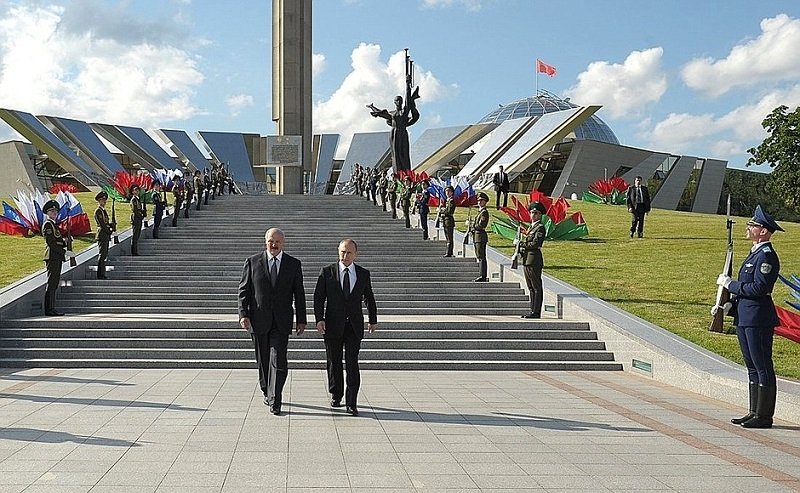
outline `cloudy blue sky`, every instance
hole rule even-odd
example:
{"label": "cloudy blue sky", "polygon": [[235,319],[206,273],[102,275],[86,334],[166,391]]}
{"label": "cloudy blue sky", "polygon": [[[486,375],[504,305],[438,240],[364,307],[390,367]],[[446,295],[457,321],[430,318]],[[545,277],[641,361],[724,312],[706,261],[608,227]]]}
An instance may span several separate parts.
{"label": "cloudy blue sky", "polygon": [[[613,128],[622,144],[662,151],[729,159],[732,166],[743,167],[749,148],[764,139],[760,122],[776,105],[800,106],[800,2],[793,0],[673,0],[662,2],[623,0],[565,2],[528,0],[314,0],[314,131],[341,133],[346,144],[353,132],[386,129],[382,121],[368,117],[365,103],[386,107],[402,87],[402,49],[408,47],[417,64],[422,120],[413,128],[412,140],[427,128],[475,122],[501,104],[534,94],[536,85],[535,60],[540,58],[558,69],[557,77],[539,76],[539,86],[579,104],[601,104],[599,115]],[[186,129],[275,133],[271,117],[271,0],[212,1],[208,0],[0,0],[0,107],[109,123]],[[0,122],[0,141],[15,137],[13,130]]]}

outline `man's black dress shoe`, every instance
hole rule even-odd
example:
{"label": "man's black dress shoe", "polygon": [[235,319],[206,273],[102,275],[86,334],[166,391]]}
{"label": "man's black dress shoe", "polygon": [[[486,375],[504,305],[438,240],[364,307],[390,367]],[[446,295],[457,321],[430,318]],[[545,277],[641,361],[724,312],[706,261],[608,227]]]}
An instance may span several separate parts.
{"label": "man's black dress shoe", "polygon": [[61,316],[66,315],[62,312],[61,312],[54,310],[52,310],[45,313],[46,316]]}
{"label": "man's black dress shoe", "polygon": [[281,414],[281,408],[277,406],[272,406],[274,407],[271,407],[270,411],[272,414],[277,416]]}
{"label": "man's black dress shoe", "polygon": [[356,406],[347,406],[346,408],[346,412],[351,415],[354,416],[358,416],[358,410]]}
{"label": "man's black dress shoe", "polygon": [[521,318],[528,319],[538,319],[542,317],[533,313],[528,313],[530,314],[522,315]]}
{"label": "man's black dress shoe", "polygon": [[487,278],[483,277],[479,277],[475,279],[474,278],[473,282],[487,282],[490,280]]}
{"label": "man's black dress shoe", "polygon": [[342,407],[341,400],[342,399],[331,399],[330,403],[331,407],[338,408],[338,407]]}

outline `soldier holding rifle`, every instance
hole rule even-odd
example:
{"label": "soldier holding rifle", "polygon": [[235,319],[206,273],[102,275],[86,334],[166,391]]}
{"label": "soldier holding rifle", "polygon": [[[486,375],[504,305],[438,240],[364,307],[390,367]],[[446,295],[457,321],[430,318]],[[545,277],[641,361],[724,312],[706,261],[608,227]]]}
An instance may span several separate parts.
{"label": "soldier holding rifle", "polygon": [[480,266],[480,276],[473,281],[476,282],[488,282],[488,267],[486,254],[486,250],[488,243],[488,235],[486,229],[489,224],[489,213],[486,207],[489,199],[487,194],[483,192],[478,192],[478,199],[479,211],[474,221],[469,227],[468,233],[472,233],[476,257]]}
{"label": "soldier holding rifle", "polygon": [[400,204],[404,214],[405,220],[405,226],[407,229],[411,228],[410,217],[411,199],[414,192],[414,188],[410,177],[406,176],[404,184],[400,194]]}
{"label": "soldier holding rifle", "polygon": [[759,205],[746,227],[746,236],[753,244],[750,254],[744,261],[739,271],[737,281],[722,273],[718,278],[717,284],[726,288],[731,293],[731,301],[721,308],[716,306],[712,309],[728,311],[732,314],[742,354],[748,371],[750,404],[749,411],[745,416],[730,421],[746,428],[772,428],[776,397],[776,379],[772,358],[773,331],[779,322],[771,294],[779,275],[780,262],[770,240],[774,231],[785,231]]}
{"label": "soldier holding rifle", "polygon": [[530,313],[521,317],[528,319],[541,319],[541,310],[543,302],[543,284],[542,280],[543,260],[541,248],[545,238],[545,229],[541,219],[546,210],[543,204],[539,202],[532,202],[528,207],[531,217],[531,227],[526,235],[518,240],[520,253],[523,259],[524,275],[530,294]]}
{"label": "soldier holding rifle", "polygon": [[447,249],[444,257],[453,257],[455,220],[454,215],[456,207],[454,196],[454,188],[449,185],[445,189],[445,193],[447,198],[444,204],[440,205],[439,216],[445,234],[447,245]]}
{"label": "soldier holding rifle", "polygon": [[44,257],[47,273],[47,285],[45,293],[44,309],[46,316],[61,316],[65,313],[55,310],[55,301],[56,291],[60,283],[60,276],[62,267],[62,263],[66,260],[68,249],[66,240],[61,234],[56,224],[55,220],[59,211],[59,205],[57,201],[50,200],[44,204],[42,209],[45,214],[45,220],[41,228],[41,232],[46,242]]}
{"label": "soldier holding rifle", "polygon": [[105,207],[109,195],[103,190],[96,195],[95,199],[98,203],[98,207],[95,213],[95,220],[97,227],[96,239],[98,244],[99,250],[97,269],[97,279],[106,279],[106,271],[105,267],[109,249],[109,245],[113,231],[112,223],[109,221],[109,217]]}
{"label": "soldier holding rifle", "polygon": [[131,219],[132,228],[131,253],[132,256],[139,256],[138,244],[142,229],[144,219],[146,215],[146,207],[139,197],[140,189],[139,185],[133,184],[130,189]]}

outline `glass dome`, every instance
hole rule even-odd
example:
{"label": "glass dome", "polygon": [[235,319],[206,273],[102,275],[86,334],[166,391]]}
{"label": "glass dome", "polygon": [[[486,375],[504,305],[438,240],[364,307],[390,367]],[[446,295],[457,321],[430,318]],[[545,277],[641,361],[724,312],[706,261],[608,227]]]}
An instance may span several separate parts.
{"label": "glass dome", "polygon": [[[550,93],[540,90],[537,96],[524,98],[501,106],[482,118],[478,123],[500,123],[506,120],[534,116],[540,116],[544,114],[579,107],[567,100],[561,99]],[[593,115],[578,127],[574,131],[577,140],[594,140],[619,145],[619,141],[608,125],[598,117]]]}

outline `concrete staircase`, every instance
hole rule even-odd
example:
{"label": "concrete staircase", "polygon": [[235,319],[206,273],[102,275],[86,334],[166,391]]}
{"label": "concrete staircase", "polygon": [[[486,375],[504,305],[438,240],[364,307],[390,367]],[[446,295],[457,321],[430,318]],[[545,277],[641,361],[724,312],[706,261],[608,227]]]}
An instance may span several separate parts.
{"label": "concrete staircase", "polygon": [[306,334],[291,339],[289,356],[292,368],[324,368],[325,356],[321,338],[314,329],[311,297],[321,267],[336,260],[336,247],[343,237],[352,237],[359,243],[359,264],[371,270],[379,315],[379,330],[363,339],[361,359],[364,368],[397,369],[447,369],[618,370],[622,367],[586,323],[549,319],[530,321],[518,318],[529,309],[526,294],[517,283],[472,283],[478,269],[473,258],[442,258],[444,243],[422,240],[420,230],[406,230],[401,223],[363,199],[343,196],[222,196],[199,211],[191,210],[191,219],[180,218],[178,229],[162,223],[159,240],[152,240],[149,230],[142,235],[139,257],[110,257],[110,280],[78,279],[59,291],[58,307],[69,314],[65,317],[38,317],[4,322],[0,334],[0,367],[254,368],[254,352],[248,334],[237,326],[236,293],[244,258],[263,249],[263,234],[268,227],[280,227],[287,236],[285,251],[303,260],[309,324]]}

